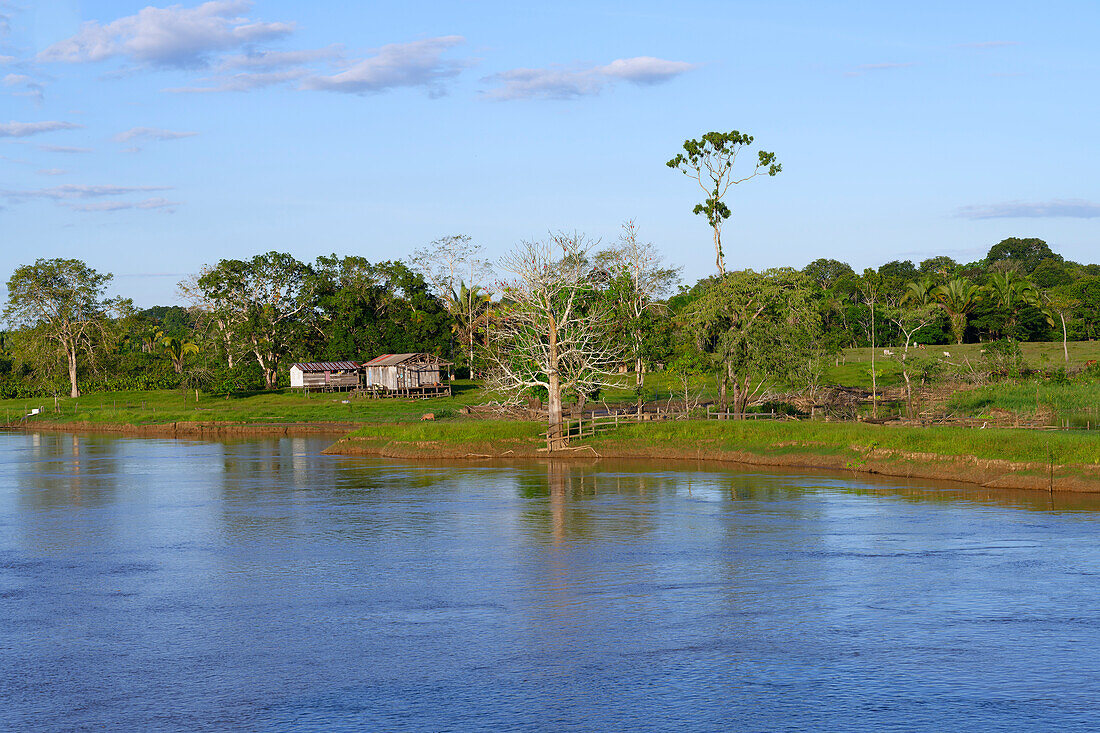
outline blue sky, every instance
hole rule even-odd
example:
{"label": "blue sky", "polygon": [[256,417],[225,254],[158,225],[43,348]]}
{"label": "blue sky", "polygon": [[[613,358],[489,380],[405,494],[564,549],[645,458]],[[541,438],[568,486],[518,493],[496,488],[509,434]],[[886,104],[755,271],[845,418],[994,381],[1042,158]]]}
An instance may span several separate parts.
{"label": "blue sky", "polygon": [[704,219],[693,215],[695,184],[663,165],[686,139],[714,129],[746,131],[784,164],[781,176],[753,180],[733,191],[725,234],[728,267],[799,266],[824,255],[861,267],[944,254],[971,261],[1006,236],[1039,236],[1072,260],[1100,261],[1100,93],[1099,4],[1092,2],[1009,3],[621,2],[316,3],[224,0],[202,3],[0,1],[0,274],[37,257],[78,257],[116,275],[115,288],[141,305],[176,302],[175,282],[205,264],[277,248],[307,260],[332,251],[393,260],[444,234],[469,233],[495,259],[518,241],[566,228],[611,241],[629,218],[693,280],[713,272],[712,244]]}

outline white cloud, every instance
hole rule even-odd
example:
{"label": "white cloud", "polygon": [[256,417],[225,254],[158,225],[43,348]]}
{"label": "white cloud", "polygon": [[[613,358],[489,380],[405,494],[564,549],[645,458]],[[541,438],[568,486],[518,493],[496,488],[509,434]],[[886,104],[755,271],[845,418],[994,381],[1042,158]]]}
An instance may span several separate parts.
{"label": "white cloud", "polygon": [[441,56],[448,50],[465,42],[462,36],[452,35],[405,43],[389,44],[379,48],[374,56],[352,62],[347,69],[332,75],[311,75],[302,81],[301,88],[306,89],[361,94],[374,93],[398,87],[425,87],[433,97],[445,92],[444,82],[457,76],[469,65],[468,61],[445,60]]}
{"label": "white cloud", "polygon": [[20,96],[33,98],[40,103],[44,97],[44,85],[29,75],[23,74],[9,73],[0,82],[6,87],[23,87],[22,91],[12,92],[12,96]]}
{"label": "white cloud", "polygon": [[84,23],[76,35],[48,47],[38,55],[38,60],[75,63],[99,61],[122,56],[137,63],[158,66],[191,67],[204,65],[211,54],[243,47],[250,43],[286,36],[294,30],[294,24],[254,21],[241,15],[251,8],[249,0],[213,0],[192,8],[175,5],[163,8],[147,7],[135,14],[104,24],[94,21]]}
{"label": "white cloud", "polygon": [[75,210],[85,212],[107,212],[132,209],[145,210],[158,210],[162,209],[169,213],[182,203],[158,197],[140,201],[126,202],[100,202],[88,204],[70,204],[69,207]]}
{"label": "white cloud", "polygon": [[191,137],[199,134],[196,132],[178,132],[160,128],[144,127],[135,127],[116,135],[112,138],[117,142],[126,142],[137,139],[152,140],[171,140]]}
{"label": "white cloud", "polygon": [[68,171],[63,169],[53,168],[48,169],[40,169],[36,171],[38,174],[50,176],[63,175],[68,173]]}
{"label": "white cloud", "polygon": [[569,99],[581,96],[598,94],[602,90],[605,80],[591,70],[585,71],[572,71],[561,69],[539,69],[517,68],[487,77],[488,81],[499,82],[502,86],[487,92],[485,96],[499,100],[509,100],[531,98],[560,99]]}
{"label": "white cloud", "polygon": [[166,191],[172,188],[165,186],[127,186],[68,184],[49,188],[30,190],[6,190],[1,193],[8,198],[18,200],[35,198],[59,201],[128,195],[132,193]]}
{"label": "white cloud", "polygon": [[69,146],[62,146],[41,144],[36,146],[40,151],[69,154],[77,154],[94,152],[89,148],[85,148]]}
{"label": "white cloud", "polygon": [[336,44],[324,48],[293,51],[251,51],[247,53],[226,57],[220,62],[219,67],[224,70],[241,69],[247,69],[257,71],[271,71],[288,67],[297,67],[324,61],[333,61],[343,58],[343,49],[341,45]]}
{"label": "white cloud", "polygon": [[621,80],[640,85],[653,85],[665,82],[695,68],[695,64],[645,56],[614,60],[609,64],[586,69],[544,68],[517,68],[488,77],[487,81],[500,83],[499,87],[485,93],[485,97],[498,100],[509,100],[534,98],[553,99],[568,99],[600,93],[604,87]]}
{"label": "white cloud", "polygon": [[697,67],[693,63],[671,61],[653,57],[642,56],[626,59],[618,59],[603,67],[599,67],[598,71],[604,75],[623,79],[638,84],[647,85],[661,83]]}
{"label": "white cloud", "polygon": [[56,121],[49,121],[26,123],[14,122],[0,123],[0,137],[21,137],[59,130],[77,129],[84,126],[75,123]]}
{"label": "white cloud", "polygon": [[209,85],[169,88],[162,91],[178,93],[198,93],[246,91],[292,82],[298,80],[310,73],[305,69],[292,69],[283,71],[259,72],[243,72],[229,76],[215,77],[204,81],[209,81]]}
{"label": "white cloud", "polygon": [[1042,202],[1010,202],[1001,204],[964,206],[956,211],[956,216],[969,219],[1016,218],[1100,218],[1100,203],[1076,199],[1067,199]]}
{"label": "white cloud", "polygon": [[0,55],[0,65],[5,65],[10,64],[16,61],[16,57],[9,55]]}

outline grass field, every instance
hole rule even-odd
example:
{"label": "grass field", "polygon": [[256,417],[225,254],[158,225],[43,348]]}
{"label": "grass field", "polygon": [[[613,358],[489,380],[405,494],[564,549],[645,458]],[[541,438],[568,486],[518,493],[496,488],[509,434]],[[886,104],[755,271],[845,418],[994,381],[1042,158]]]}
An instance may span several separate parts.
{"label": "grass field", "polygon": [[[1068,343],[1069,362],[1065,361],[1062,342],[1020,343],[1021,352],[1026,365],[1032,369],[1046,370],[1064,367],[1071,371],[1080,370],[1088,361],[1100,361],[1100,341],[1081,341]],[[866,347],[845,349],[839,357],[839,361],[828,369],[825,382],[832,384],[860,387],[867,389],[871,387],[870,363],[871,349]],[[944,359],[957,364],[966,361],[980,366],[983,357],[981,350],[987,345],[979,343],[975,344],[926,346],[920,353],[942,357],[945,351],[951,356]],[[878,384],[880,388],[899,385],[902,380],[898,362],[882,353],[887,349],[899,354],[899,349],[895,347],[881,347],[875,350],[875,366],[879,373]]]}
{"label": "grass field", "polygon": [[222,395],[213,396],[200,393],[196,403],[195,392],[170,391],[124,392],[90,394],[77,398],[59,398],[56,404],[52,398],[0,400],[0,419],[15,421],[35,407],[44,412],[30,420],[45,422],[81,422],[107,424],[158,424],[176,422],[418,422],[424,413],[431,412],[440,417],[454,415],[463,407],[485,401],[486,395],[470,381],[457,381],[452,397],[421,400],[348,398],[343,393],[317,393],[306,396],[291,390],[242,394],[226,398]]}
{"label": "grass field", "polygon": [[1082,432],[1042,432],[1001,429],[980,430],[953,426],[919,427],[890,427],[858,423],[792,422],[737,422],[672,421],[625,425],[589,441],[595,446],[613,442],[709,449],[774,453],[788,452],[832,454],[858,450],[884,449],[949,456],[967,456],[1025,462],[1046,462],[1052,455],[1057,463],[1100,464],[1100,436]]}

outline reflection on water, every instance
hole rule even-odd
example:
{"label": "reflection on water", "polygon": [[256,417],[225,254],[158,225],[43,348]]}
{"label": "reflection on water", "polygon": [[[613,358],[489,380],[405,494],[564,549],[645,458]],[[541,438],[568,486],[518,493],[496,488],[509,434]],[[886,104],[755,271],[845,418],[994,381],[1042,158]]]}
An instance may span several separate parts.
{"label": "reflection on water", "polygon": [[193,442],[0,433],[0,729],[491,730],[950,730],[1091,729],[1100,683],[1098,497],[984,490],[968,487],[678,464],[632,462],[422,465],[321,456],[324,438]]}

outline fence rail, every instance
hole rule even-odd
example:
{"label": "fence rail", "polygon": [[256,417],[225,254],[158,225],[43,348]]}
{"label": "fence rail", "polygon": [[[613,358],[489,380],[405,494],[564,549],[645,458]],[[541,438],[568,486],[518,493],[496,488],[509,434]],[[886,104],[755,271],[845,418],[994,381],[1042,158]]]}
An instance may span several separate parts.
{"label": "fence rail", "polygon": [[707,405],[706,419],[725,420],[745,420],[774,419],[786,417],[781,413],[776,413],[775,411],[755,413],[742,412],[740,413],[729,411],[714,410],[711,405]]}

